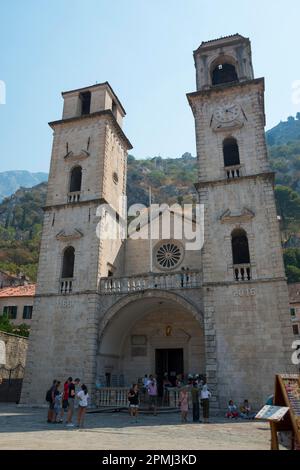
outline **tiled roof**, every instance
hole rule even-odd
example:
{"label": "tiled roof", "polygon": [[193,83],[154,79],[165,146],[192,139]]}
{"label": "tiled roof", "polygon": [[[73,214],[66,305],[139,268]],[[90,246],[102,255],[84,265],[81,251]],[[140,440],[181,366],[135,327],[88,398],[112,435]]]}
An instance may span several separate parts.
{"label": "tiled roof", "polygon": [[290,303],[299,302],[300,304],[300,283],[291,283],[293,284],[288,284],[289,298]]}
{"label": "tiled roof", "polygon": [[214,47],[223,42],[224,44],[225,45],[234,41],[245,41],[249,42],[249,38],[247,38],[237,33],[238,34],[229,35],[206,41],[202,41],[200,45],[194,52],[194,54],[198,52],[198,51],[205,50],[208,48]]}
{"label": "tiled roof", "polygon": [[237,33],[235,34],[225,36],[221,36],[221,37],[206,41],[202,41],[201,45],[209,44],[210,43],[215,42],[226,39],[235,38],[240,38],[245,39],[244,37]]}
{"label": "tiled roof", "polygon": [[1,289],[0,290],[0,298],[15,297],[31,297],[35,295],[36,285],[34,284],[27,284],[29,285],[25,285],[16,287],[8,287]]}

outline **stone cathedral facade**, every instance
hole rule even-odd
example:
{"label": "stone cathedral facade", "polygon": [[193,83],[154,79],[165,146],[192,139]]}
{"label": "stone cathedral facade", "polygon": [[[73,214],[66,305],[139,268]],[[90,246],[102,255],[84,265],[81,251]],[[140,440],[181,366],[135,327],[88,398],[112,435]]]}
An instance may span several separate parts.
{"label": "stone cathedral facade", "polygon": [[[21,401],[25,403],[41,403],[54,377],[64,381],[68,375],[79,376],[93,392],[97,382],[110,386],[126,386],[148,373],[156,373],[160,378],[166,371],[172,381],[177,374],[205,374],[213,394],[211,405],[216,409],[224,408],[229,399],[240,401],[246,397],[256,406],[261,405],[272,391],[275,373],[291,371],[292,333],[288,309],[288,297],[274,197],[274,173],[270,170],[265,141],[264,78],[254,78],[249,40],[239,34],[202,43],[194,53],[197,91],[187,95],[195,120],[198,170],[195,181],[200,203],[204,205],[204,247],[197,251],[188,251],[185,241],[174,238],[148,241],[143,239],[110,240],[96,236],[99,217],[98,207],[103,203],[109,204],[121,216],[118,199],[126,194],[126,155],[132,147],[121,126],[126,112],[108,82],[63,93],[64,105],[62,119],[49,124],[53,131],[53,146],[43,229],[33,321]],[[150,249],[154,265],[149,273]]]}

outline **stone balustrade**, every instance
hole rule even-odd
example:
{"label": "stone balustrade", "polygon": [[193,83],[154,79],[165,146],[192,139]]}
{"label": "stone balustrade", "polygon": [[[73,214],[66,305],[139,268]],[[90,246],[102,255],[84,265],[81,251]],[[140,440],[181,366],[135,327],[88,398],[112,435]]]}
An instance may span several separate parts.
{"label": "stone balustrade", "polygon": [[134,276],[114,277],[105,277],[100,280],[100,293],[107,294],[126,293],[146,290],[149,289],[157,289],[168,290],[185,288],[198,288],[201,286],[200,273],[199,271],[187,271],[183,272],[163,273],[154,273],[142,274]]}
{"label": "stone balustrade", "polygon": [[68,195],[68,203],[72,203],[80,201],[81,193],[80,191],[75,191],[73,192],[69,192]]}
{"label": "stone balustrade", "polygon": [[247,281],[251,280],[251,265],[249,264],[234,264],[233,267],[234,279],[237,281]]}
{"label": "stone balustrade", "polygon": [[229,166],[224,167],[225,172],[228,179],[239,178],[241,175],[242,177],[242,167],[239,163],[239,165],[235,165]]}
{"label": "stone balustrade", "polygon": [[62,294],[66,294],[71,293],[73,289],[73,285],[74,279],[72,278],[64,278],[60,280],[60,291]]}

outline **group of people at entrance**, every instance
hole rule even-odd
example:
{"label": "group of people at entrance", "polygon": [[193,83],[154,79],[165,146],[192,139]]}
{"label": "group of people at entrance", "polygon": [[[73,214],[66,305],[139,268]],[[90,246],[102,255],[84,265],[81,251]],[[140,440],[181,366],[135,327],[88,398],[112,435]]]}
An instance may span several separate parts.
{"label": "group of people at entrance", "polygon": [[209,401],[211,397],[211,393],[207,385],[205,380],[189,379],[188,384],[181,389],[179,395],[179,404],[181,412],[181,422],[187,422],[189,407],[190,396],[191,396],[192,408],[192,412],[193,422],[201,422],[200,417],[200,406],[201,406],[203,418],[203,422],[205,423],[209,422]]}
{"label": "group of people at entrance", "polygon": [[[187,418],[189,409],[189,403],[191,398],[193,417],[193,422],[200,422],[200,405],[201,405],[203,416],[203,422],[209,422],[209,402],[211,395],[205,380],[198,376],[189,379],[186,386],[178,376],[177,380],[176,387],[179,392],[179,400],[177,405],[180,409],[182,422],[187,422]],[[154,415],[157,415],[158,385],[156,377],[152,375],[148,376],[144,375],[142,386],[139,387],[137,383],[133,385],[129,391],[128,396],[129,408],[130,416],[137,422],[140,400],[140,393],[143,397],[147,397],[148,406],[150,411],[152,410]],[[168,378],[166,373],[164,379],[164,390],[168,390]],[[162,402],[164,404],[164,398]]]}
{"label": "group of people at entrance", "polygon": [[55,379],[52,385],[46,394],[46,401],[49,402],[49,407],[48,411],[47,422],[55,424],[64,422],[64,416],[66,416],[66,420],[65,422],[67,427],[73,427],[75,426],[72,421],[75,409],[77,412],[77,427],[84,427],[84,419],[87,406],[88,406],[89,398],[88,390],[85,384],[81,384],[79,378],[75,378],[74,382],[72,377],[69,377],[65,382],[62,390],[60,381]]}

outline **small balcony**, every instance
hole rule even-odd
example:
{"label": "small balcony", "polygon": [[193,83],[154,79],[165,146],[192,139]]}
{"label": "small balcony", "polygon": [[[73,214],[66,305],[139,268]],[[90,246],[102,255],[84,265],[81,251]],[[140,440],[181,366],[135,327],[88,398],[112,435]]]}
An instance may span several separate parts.
{"label": "small balcony", "polygon": [[183,272],[163,273],[152,273],[123,277],[105,277],[100,280],[100,293],[105,294],[111,294],[128,293],[153,289],[172,290],[198,288],[201,286],[200,273],[199,271],[187,271]]}
{"label": "small balcony", "polygon": [[80,191],[75,191],[73,192],[69,192],[68,195],[67,202],[70,203],[75,203],[80,201],[81,193]]}
{"label": "small balcony", "polygon": [[252,277],[251,274],[251,265],[249,264],[235,264],[234,263],[233,268],[234,279],[239,282],[242,281],[250,281]]}
{"label": "small balcony", "polygon": [[242,176],[242,165],[238,164],[240,165],[236,165],[228,166],[224,167],[224,169],[227,179],[233,179],[238,178]]}
{"label": "small balcony", "polygon": [[63,294],[68,294],[72,293],[74,281],[74,278],[64,278],[60,280],[60,293]]}

